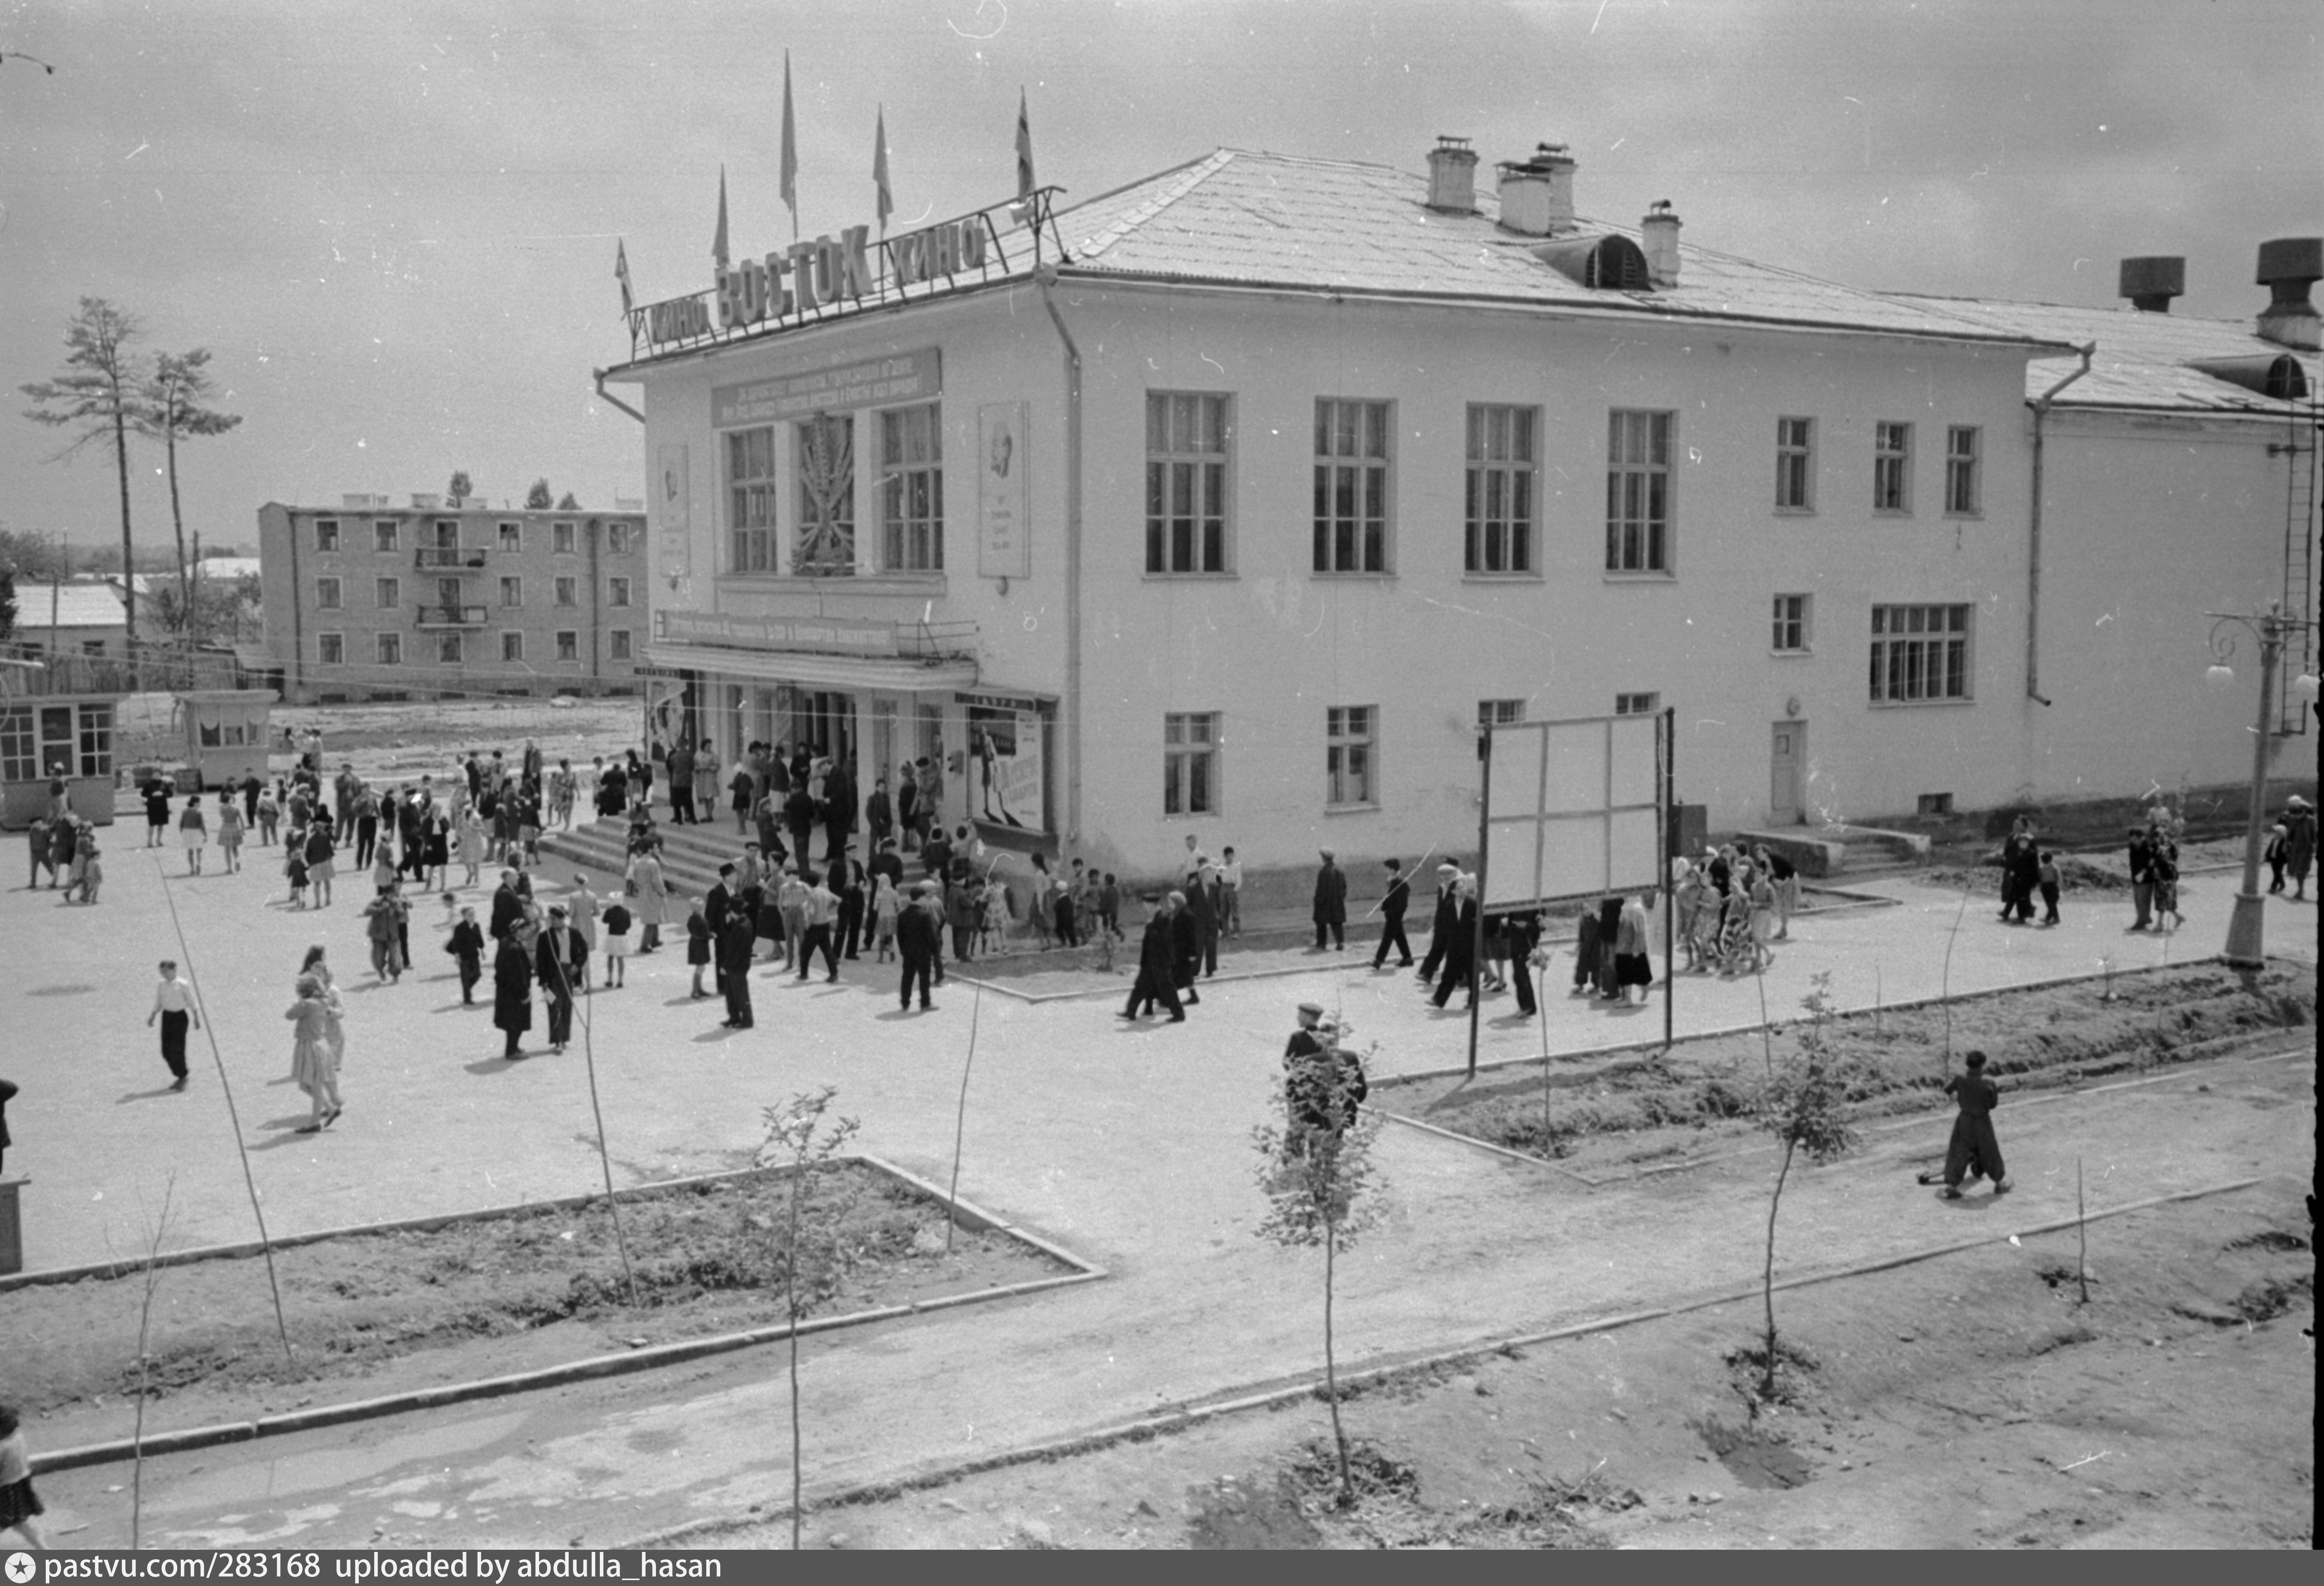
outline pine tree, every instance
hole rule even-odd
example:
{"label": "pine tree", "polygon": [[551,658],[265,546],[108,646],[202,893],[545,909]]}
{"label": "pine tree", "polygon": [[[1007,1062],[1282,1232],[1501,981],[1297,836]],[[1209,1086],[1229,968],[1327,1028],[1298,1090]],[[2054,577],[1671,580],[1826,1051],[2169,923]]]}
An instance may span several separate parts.
{"label": "pine tree", "polygon": [[133,537],[126,440],[139,416],[142,362],[131,347],[144,334],[142,319],[101,298],[83,297],[68,327],[66,368],[52,379],[23,384],[19,390],[36,402],[25,416],[42,425],[76,430],[75,438],[50,460],[68,459],[92,444],[111,441],[116,465],[122,537],[123,595],[126,639],[133,651],[137,640]]}
{"label": "pine tree", "polygon": [[176,461],[179,437],[206,437],[222,434],[241,423],[241,417],[205,407],[214,392],[208,366],[212,354],[204,347],[181,355],[161,354],[143,386],[135,426],[141,434],[164,441],[177,558],[180,612],[190,613],[196,604],[191,588]]}

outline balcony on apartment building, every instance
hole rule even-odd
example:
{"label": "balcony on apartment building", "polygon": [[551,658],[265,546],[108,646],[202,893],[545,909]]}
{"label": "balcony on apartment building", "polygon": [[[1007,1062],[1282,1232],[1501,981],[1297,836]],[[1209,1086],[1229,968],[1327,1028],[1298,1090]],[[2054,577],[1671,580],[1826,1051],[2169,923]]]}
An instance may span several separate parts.
{"label": "balcony on apartment building", "polygon": [[475,571],[485,568],[489,554],[485,549],[421,546],[415,551],[415,567],[421,570],[445,570]]}
{"label": "balcony on apartment building", "polygon": [[487,623],[491,608],[484,604],[438,604],[419,605],[415,613],[415,627],[425,630],[482,628]]}

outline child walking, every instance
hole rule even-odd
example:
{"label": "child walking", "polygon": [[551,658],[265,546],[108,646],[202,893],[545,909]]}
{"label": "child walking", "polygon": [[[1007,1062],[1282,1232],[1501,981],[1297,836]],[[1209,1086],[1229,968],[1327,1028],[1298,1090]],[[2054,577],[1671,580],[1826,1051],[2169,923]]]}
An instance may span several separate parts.
{"label": "child walking", "polygon": [[2040,924],[2053,927],[2061,922],[2058,906],[2061,891],[2061,875],[2053,852],[2043,851],[2039,857],[2039,888],[2045,908],[2045,914]]}
{"label": "child walking", "polygon": [[14,1529],[32,1549],[46,1551],[50,1545],[37,1517],[46,1511],[33,1486],[18,1410],[13,1405],[0,1404],[0,1532]]}
{"label": "child walking", "polygon": [[875,962],[890,962],[895,951],[895,934],[899,908],[899,898],[893,881],[883,870],[874,875],[874,890],[871,908],[873,922],[876,951]]}
{"label": "child walking", "polygon": [[207,822],[200,806],[200,796],[197,794],[190,796],[179,822],[181,843],[187,852],[189,875],[201,875],[203,853],[207,842]]}
{"label": "child walking", "polygon": [[708,995],[703,985],[703,971],[712,964],[712,941],[706,914],[700,903],[696,902],[690,910],[686,926],[687,938],[687,959],[692,973],[691,996],[699,1000]]}
{"label": "child walking", "polygon": [[[630,932],[633,917],[621,893],[607,893],[606,906],[602,916],[606,966],[606,989],[616,989],[625,984],[624,971],[627,959],[632,954]],[[699,973],[697,968],[696,980],[698,987]]]}

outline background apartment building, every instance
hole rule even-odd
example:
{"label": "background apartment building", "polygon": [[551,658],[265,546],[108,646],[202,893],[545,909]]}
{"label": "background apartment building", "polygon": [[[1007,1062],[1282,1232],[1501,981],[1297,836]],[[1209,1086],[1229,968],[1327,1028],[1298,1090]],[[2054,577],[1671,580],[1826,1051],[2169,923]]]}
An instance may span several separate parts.
{"label": "background apartment building", "polygon": [[635,661],[648,625],[643,512],[508,510],[420,493],[400,509],[382,495],[346,495],[337,509],[266,503],[259,512],[267,650],[286,701],[305,704],[409,695],[627,693],[635,689]]}

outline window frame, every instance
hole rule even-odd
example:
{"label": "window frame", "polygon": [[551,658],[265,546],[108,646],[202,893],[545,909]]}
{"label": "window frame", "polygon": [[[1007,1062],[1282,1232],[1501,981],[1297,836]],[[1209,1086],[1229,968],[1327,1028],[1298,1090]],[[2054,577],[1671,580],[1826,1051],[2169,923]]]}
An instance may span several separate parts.
{"label": "window frame", "polygon": [[524,660],[524,631],[519,630],[501,630],[500,660],[502,664],[522,664]]}
{"label": "window frame", "polygon": [[1659,690],[1617,692],[1612,714],[1618,716],[1651,716],[1660,714],[1663,705]]}
{"label": "window frame", "polygon": [[633,661],[635,658],[632,630],[626,629],[608,629],[607,632],[608,645],[608,660],[613,661]]}
{"label": "window frame", "polygon": [[[1222,712],[1166,712],[1165,715],[1163,816],[1173,819],[1220,814],[1222,802],[1221,780]],[[1197,791],[1204,800],[1201,807],[1194,806]]]}
{"label": "window frame", "polygon": [[554,632],[555,660],[558,663],[578,664],[580,660],[577,630],[559,630]]}
{"label": "window frame", "polygon": [[318,632],[317,665],[340,666],[346,664],[346,634],[342,632]]}
{"label": "window frame", "polygon": [[495,546],[500,552],[511,554],[522,554],[522,522],[503,521],[497,523]]}
{"label": "window frame", "polygon": [[606,525],[607,554],[625,556],[630,553],[630,532],[632,525],[626,521],[614,521]]}
{"label": "window frame", "polygon": [[[1610,578],[1675,578],[1675,484],[1676,411],[1673,410],[1609,408],[1605,575]],[[1628,444],[1631,428],[1644,432],[1644,445],[1636,448]],[[1643,458],[1626,455],[1633,449],[1645,452]],[[1657,512],[1655,486],[1660,484]],[[1635,493],[1629,488],[1632,480],[1639,482]]]}
{"label": "window frame", "polygon": [[[1812,593],[1776,593],[1771,598],[1771,653],[1779,657],[1812,654],[1812,621],[1813,601]],[[1792,603],[1794,610],[1785,611],[1785,603]],[[1788,643],[1784,641],[1787,636],[1795,641]]]}
{"label": "window frame", "polygon": [[607,604],[610,608],[625,609],[632,605],[633,580],[627,575],[613,575],[608,576],[607,590]]}
{"label": "window frame", "polygon": [[1478,703],[1477,722],[1479,728],[1509,726],[1522,724],[1526,718],[1526,701],[1524,697],[1480,699]]}
{"label": "window frame", "polygon": [[1807,516],[1815,514],[1815,420],[1812,416],[1783,415],[1777,418],[1775,496],[1774,509],[1778,515]]}
{"label": "window frame", "polygon": [[374,554],[397,554],[399,549],[398,523],[393,520],[374,521]]}
{"label": "window frame", "polygon": [[1379,706],[1368,705],[1326,707],[1326,809],[1336,811],[1379,808]]}
{"label": "window frame", "polygon": [[[930,401],[876,410],[879,448],[875,490],[880,523],[879,569],[885,574],[942,574],[945,570],[945,531],[943,430],[940,401]],[[922,443],[920,455],[913,456],[915,443]]]}
{"label": "window frame", "polygon": [[[1544,576],[1537,556],[1541,409],[1526,403],[1467,403],[1465,426],[1463,571],[1466,577],[1538,580]],[[1507,441],[1497,442],[1493,433],[1496,420],[1506,420]],[[1523,457],[1517,456],[1519,420],[1523,425]],[[1496,493],[1502,509],[1497,517],[1492,509]],[[1497,443],[1505,447],[1505,456],[1492,456]],[[1506,566],[1492,567],[1497,553]]]}
{"label": "window frame", "polygon": [[337,575],[318,575],[315,580],[315,598],[317,611],[341,611],[345,609],[343,579]]}
{"label": "window frame", "polygon": [[722,554],[724,572],[740,575],[773,575],[780,573],[779,462],[775,439],[779,426],[770,424],[726,431],[721,451],[726,534]]}
{"label": "window frame", "polygon": [[499,610],[521,610],[524,604],[523,575],[502,575],[499,578]]}
{"label": "window frame", "polygon": [[401,577],[392,576],[382,576],[374,578],[374,610],[401,610]]}
{"label": "window frame", "polygon": [[[1236,413],[1231,392],[1150,389],[1146,392],[1143,571],[1146,577],[1231,577],[1235,576],[1235,499]],[[1217,447],[1179,447],[1178,403],[1190,404],[1192,438],[1198,443],[1215,432]],[[1177,526],[1185,529],[1185,566],[1179,566]],[[1181,469],[1188,496],[1202,498],[1191,502],[1180,497]],[[1206,414],[1215,411],[1215,427],[1205,422]]]}
{"label": "window frame", "polygon": [[573,521],[551,521],[551,555],[577,555],[577,526]]}
{"label": "window frame", "polygon": [[572,575],[558,575],[552,576],[552,607],[558,609],[578,609],[577,577]]}
{"label": "window frame", "polygon": [[1944,515],[1950,518],[1974,519],[1982,517],[1982,427],[1975,425],[1948,425],[1947,431]]}
{"label": "window frame", "polygon": [[[1975,698],[1975,603],[1963,602],[1877,604],[1871,608],[1871,636],[1868,677],[1869,705],[1877,708],[1974,704]],[[1945,674],[1943,693],[1929,692],[1932,657],[1941,661]],[[1946,624],[1941,628],[1929,625],[1939,613]]]}
{"label": "window frame", "polygon": [[1391,400],[1354,397],[1315,397],[1311,447],[1312,576],[1321,577],[1379,577],[1394,576],[1395,404]]}
{"label": "window frame", "polygon": [[[1914,426],[1910,421],[1875,420],[1872,511],[1876,516],[1907,517],[1913,514]],[[1888,445],[1893,435],[1896,445]]]}
{"label": "window frame", "polygon": [[316,540],[315,549],[318,554],[336,554],[340,551],[342,540],[342,523],[338,518],[317,518],[313,521]]}
{"label": "window frame", "polygon": [[391,630],[374,633],[374,663],[379,666],[399,666],[402,664],[401,632]]}
{"label": "window frame", "polygon": [[[790,576],[797,577],[844,577],[854,576],[861,567],[862,513],[858,496],[858,414],[853,409],[819,411],[789,423],[797,516],[787,543]],[[828,510],[815,499],[810,481],[809,455],[817,433],[843,437],[847,464],[834,475],[843,486]],[[811,539],[844,543],[845,556],[825,555],[811,560],[807,555]]]}
{"label": "window frame", "polygon": [[461,631],[455,629],[439,631],[435,636],[437,641],[436,665],[457,667],[464,664],[464,648]]}

